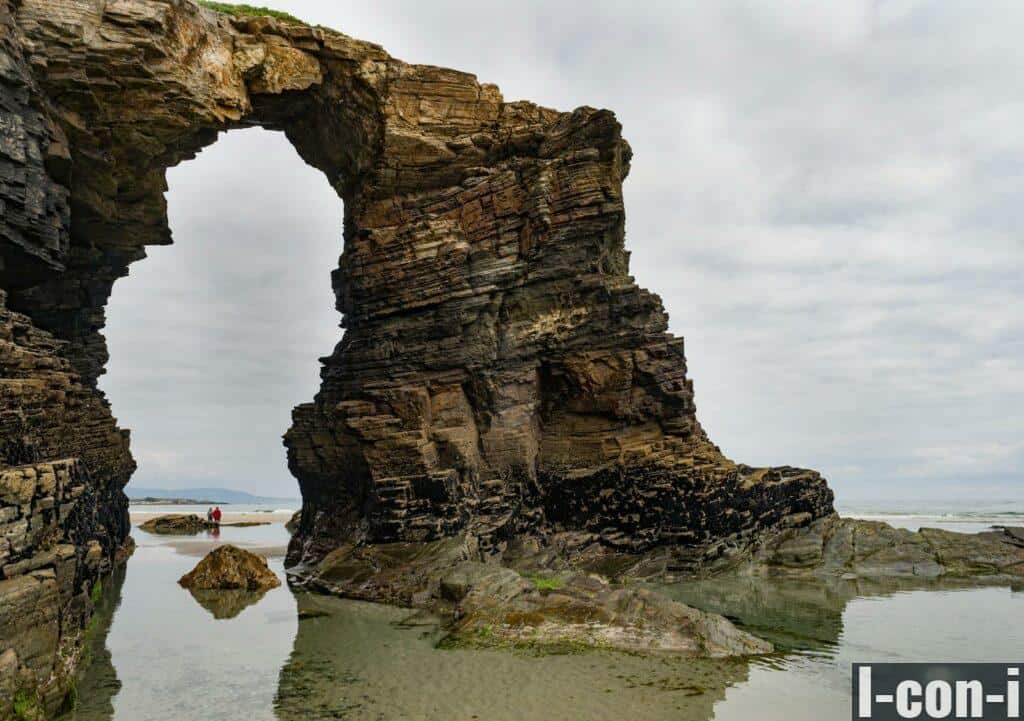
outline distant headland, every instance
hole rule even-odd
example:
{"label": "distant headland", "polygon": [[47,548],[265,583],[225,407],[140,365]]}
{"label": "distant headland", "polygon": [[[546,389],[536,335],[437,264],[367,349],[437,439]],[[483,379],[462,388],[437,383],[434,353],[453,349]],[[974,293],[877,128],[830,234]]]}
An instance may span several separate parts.
{"label": "distant headland", "polygon": [[258,496],[244,491],[222,488],[169,488],[135,487],[130,485],[124,490],[132,505],[205,505],[274,504],[285,507],[295,507],[301,501],[297,498]]}

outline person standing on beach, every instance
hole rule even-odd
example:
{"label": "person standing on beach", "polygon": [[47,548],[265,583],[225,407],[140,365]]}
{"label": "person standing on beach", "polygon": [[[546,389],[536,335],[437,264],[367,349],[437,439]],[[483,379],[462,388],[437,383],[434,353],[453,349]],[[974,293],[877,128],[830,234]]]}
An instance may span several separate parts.
{"label": "person standing on beach", "polygon": [[222,517],[222,513],[218,505],[213,511],[212,516],[214,523],[219,525]]}
{"label": "person standing on beach", "polygon": [[206,516],[207,522],[212,522],[213,520],[213,508],[209,506]]}

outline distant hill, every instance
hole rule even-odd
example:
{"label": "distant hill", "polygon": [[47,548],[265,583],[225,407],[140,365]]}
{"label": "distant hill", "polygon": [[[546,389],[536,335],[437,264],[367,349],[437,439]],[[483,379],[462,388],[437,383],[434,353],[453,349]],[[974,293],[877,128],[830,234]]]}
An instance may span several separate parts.
{"label": "distant hill", "polygon": [[124,490],[130,500],[141,500],[157,498],[162,499],[201,499],[224,504],[289,504],[293,505],[301,499],[295,498],[258,496],[242,491],[220,488],[162,488],[140,487],[129,484]]}

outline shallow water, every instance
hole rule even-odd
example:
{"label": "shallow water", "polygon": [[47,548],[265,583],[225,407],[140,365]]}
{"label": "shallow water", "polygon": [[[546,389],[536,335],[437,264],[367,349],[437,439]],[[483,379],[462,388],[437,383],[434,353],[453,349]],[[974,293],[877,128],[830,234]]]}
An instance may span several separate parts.
{"label": "shallow water", "polygon": [[[697,719],[849,719],[849,665],[854,661],[913,660],[992,660],[1016,658],[1024,644],[1024,629],[1013,623],[1024,610],[1024,594],[1000,588],[957,589],[938,585],[913,591],[893,584],[772,582],[735,579],[667,587],[669,592],[692,604],[721,612],[776,643],[783,652],[762,659],[695,662],[600,652],[542,657],[522,652],[435,649],[439,634],[436,624],[406,610],[291,592],[285,585],[260,598],[219,595],[197,599],[175,583],[215,543],[230,542],[268,553],[271,567],[283,577],[284,528],[277,526],[222,529],[220,537],[166,538],[133,531],[139,546],[126,571],[107,584],[91,665],[79,685],[79,707],[72,718],[88,721],[179,721],[231,719],[486,720],[491,721]],[[298,609],[323,611],[327,616],[298,620]]]}

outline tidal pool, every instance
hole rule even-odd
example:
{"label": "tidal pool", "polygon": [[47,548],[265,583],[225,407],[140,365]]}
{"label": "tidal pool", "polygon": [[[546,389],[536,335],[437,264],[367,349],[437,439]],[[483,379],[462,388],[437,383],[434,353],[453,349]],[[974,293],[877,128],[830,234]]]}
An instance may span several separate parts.
{"label": "tidal pool", "polygon": [[1014,660],[1024,646],[1024,631],[1016,622],[1024,610],[1024,595],[1005,588],[908,587],[900,584],[806,583],[729,579],[666,587],[669,593],[691,604],[719,612],[775,642],[781,652],[753,660],[695,661],[600,652],[542,656],[503,650],[435,649],[440,634],[434,620],[402,609],[291,592],[285,585],[261,597],[207,596],[196,598],[176,583],[214,543],[231,542],[268,554],[271,567],[282,577],[286,531],[280,526],[223,529],[219,537],[166,538],[133,531],[139,547],[127,568],[108,582],[92,642],[92,662],[78,685],[78,708],[68,719],[129,721],[246,719],[292,721],[311,719],[489,721],[772,719],[819,721],[850,718],[849,667],[853,661]]}

